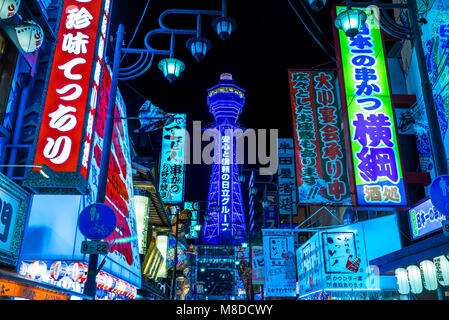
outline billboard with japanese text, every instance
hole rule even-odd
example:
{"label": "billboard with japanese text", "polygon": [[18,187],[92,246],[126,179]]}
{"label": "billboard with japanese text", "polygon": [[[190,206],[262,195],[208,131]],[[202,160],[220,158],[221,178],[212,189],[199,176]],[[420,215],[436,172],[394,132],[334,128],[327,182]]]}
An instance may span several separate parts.
{"label": "billboard with japanese text", "polygon": [[[357,205],[392,206],[407,205],[406,190],[398,143],[398,136],[391,96],[387,67],[380,28],[377,22],[371,15],[370,10],[366,10],[368,18],[358,35],[353,38],[348,38],[342,30],[336,31],[337,55],[342,68],[342,77],[340,81],[340,90],[342,98],[342,109],[347,117],[346,124],[350,140],[350,153],[351,157]],[[336,10],[336,15],[347,8],[338,6]]]}
{"label": "billboard with japanese text", "polygon": [[265,282],[266,297],[296,297],[296,273],[295,258],[294,235],[294,231],[286,229],[262,229],[263,239],[264,262]]}
{"label": "billboard with japanese text", "polygon": [[284,139],[280,138],[278,141],[278,194],[279,202],[278,200],[279,215],[285,215],[296,214],[296,193],[295,170],[295,166],[294,143],[292,138]]}
{"label": "billboard with japanese text", "polygon": [[346,160],[343,132],[341,128],[341,118],[336,89],[336,73],[331,70],[289,70],[289,79],[295,143],[297,190],[298,201],[304,203],[337,203],[350,204],[350,187],[347,173]]}
{"label": "billboard with japanese text", "polygon": [[185,153],[184,148],[185,146],[186,114],[175,114],[174,121],[163,128],[162,139],[161,162],[160,166],[159,191],[162,201],[166,204],[179,204],[183,203],[184,193],[185,158],[184,160]]}
{"label": "billboard with japanese text", "polygon": [[[47,88],[39,135],[36,143],[34,165],[47,165],[58,175],[65,174],[65,178],[55,179],[51,183],[77,185],[82,184],[82,177],[87,180],[88,166],[92,142],[92,136],[105,50],[111,4],[110,0],[98,1],[66,0],[63,7],[57,42]],[[40,176],[34,174],[33,179]]]}

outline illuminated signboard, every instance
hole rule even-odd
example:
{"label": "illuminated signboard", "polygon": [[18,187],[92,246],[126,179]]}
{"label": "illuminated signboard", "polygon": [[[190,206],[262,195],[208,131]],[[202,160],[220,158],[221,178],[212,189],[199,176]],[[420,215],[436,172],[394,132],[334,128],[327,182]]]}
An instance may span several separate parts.
{"label": "illuminated signboard", "polygon": [[222,138],[221,148],[222,146],[221,155],[221,161],[220,184],[219,182],[220,190],[220,214],[221,218],[220,225],[220,230],[224,232],[228,229],[229,225],[230,217],[232,208],[231,207],[232,202],[230,202],[231,198],[231,187],[232,183],[231,176],[231,140],[234,137],[223,135]]}
{"label": "illuminated signboard", "polygon": [[70,300],[71,296],[70,295],[51,290],[46,289],[28,284],[12,281],[0,279],[0,285],[1,287],[0,296],[5,297],[16,297],[23,298],[29,300]]}
{"label": "illuminated signboard", "polygon": [[279,215],[290,215],[291,213],[296,214],[296,207],[294,206],[296,203],[296,194],[295,171],[294,144],[293,139],[278,139],[278,180],[279,202]]}
{"label": "illuminated signboard", "polygon": [[[308,203],[337,203],[350,204],[350,188],[347,175],[345,150],[343,141],[343,132],[341,128],[341,118],[336,90],[336,76],[334,71],[326,70],[315,71],[307,70],[289,70],[289,78],[294,129],[296,161],[296,170],[298,198],[299,202]],[[286,157],[283,162],[280,161],[279,165],[288,164]]]}
{"label": "illuminated signboard", "polygon": [[34,164],[45,164],[57,173],[71,173],[73,178],[62,179],[61,183],[66,183],[73,180],[73,184],[80,183],[79,172],[85,179],[87,175],[87,170],[98,91],[105,47],[110,5],[110,1],[96,1],[66,0],[63,7],[57,42],[50,75],[39,135],[36,146]]}
{"label": "illuminated signboard", "polygon": [[184,192],[184,176],[185,172],[184,163],[184,156],[186,121],[186,114],[175,114],[174,122],[164,126],[162,136],[161,164],[159,186],[159,190],[162,200],[165,204],[180,204],[183,202]]}
{"label": "illuminated signboard", "polygon": [[266,297],[296,297],[296,273],[295,258],[294,233],[292,230],[282,229],[262,229],[263,237],[264,263]]}
{"label": "illuminated signboard", "polygon": [[[368,17],[367,22],[363,25],[359,34],[353,38],[348,38],[340,29],[336,38],[342,52],[337,51],[342,68],[344,80],[341,84],[341,90],[344,103],[343,109],[347,108],[347,114],[350,139],[357,205],[407,205],[406,193],[400,156],[395,118],[391,98],[386,62],[379,25],[371,15],[370,11],[366,10]],[[347,7],[337,7],[337,14]]]}
{"label": "illuminated signboard", "polygon": [[[110,250],[108,257],[109,258],[134,274],[140,276],[140,261],[138,239],[138,231],[135,211],[130,149],[128,133],[128,127],[126,119],[115,119],[112,139],[111,154],[108,173],[105,202],[108,205],[115,211],[117,218],[117,226],[115,231],[105,240],[109,242],[116,238],[114,244]],[[89,178],[90,194],[87,198],[88,203],[92,203],[95,201],[98,188],[98,178],[102,152],[104,132],[108,105],[111,80],[111,71],[107,66],[103,73],[101,88],[101,93],[99,99],[96,124],[93,139],[93,150],[90,163]],[[117,91],[117,95],[114,114],[115,118],[126,118],[126,107],[119,91]]]}
{"label": "illuminated signboard", "polygon": [[184,209],[189,209],[192,213],[190,227],[190,231],[187,235],[186,233],[186,238],[193,239],[195,239],[199,237],[198,228],[200,226],[199,221],[199,202],[185,202],[184,205]]}
{"label": "illuminated signboard", "polygon": [[441,229],[442,225],[442,220],[445,220],[445,216],[435,209],[430,199],[426,200],[413,208],[409,210],[409,217],[410,229],[413,239],[417,239],[434,231]]}
{"label": "illuminated signboard", "polygon": [[[428,23],[421,25],[422,33],[422,38],[426,59],[427,68],[429,73],[429,79],[432,84],[436,109],[441,132],[446,151],[446,155],[449,155],[449,136],[448,132],[449,122],[449,87],[447,84],[449,80],[449,59],[447,59],[449,52],[449,3],[445,0],[435,0],[432,5],[431,9],[424,16]],[[416,81],[417,98],[421,91],[420,81]],[[428,141],[428,130],[423,130],[425,135]],[[419,108],[424,110],[424,104],[419,103]],[[423,111],[424,117],[426,113]],[[420,141],[418,139],[418,146]],[[415,73],[418,73],[416,69]]]}
{"label": "illuminated signboard", "polygon": [[29,197],[28,193],[12,181],[2,174],[0,172],[0,262],[12,266],[16,266],[17,264],[28,213]]}

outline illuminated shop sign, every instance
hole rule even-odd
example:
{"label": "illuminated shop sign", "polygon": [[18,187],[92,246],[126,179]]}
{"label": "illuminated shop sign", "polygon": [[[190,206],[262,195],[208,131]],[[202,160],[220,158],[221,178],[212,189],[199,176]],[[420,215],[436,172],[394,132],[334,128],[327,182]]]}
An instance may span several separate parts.
{"label": "illuminated shop sign", "polygon": [[[289,70],[289,78],[294,129],[298,199],[302,203],[339,203],[350,204],[350,189],[347,175],[346,160],[343,138],[343,132],[341,128],[341,118],[336,91],[336,76],[334,71],[326,70],[317,71],[305,70]],[[279,165],[287,164],[287,158],[280,159]]]}
{"label": "illuminated shop sign", "polygon": [[278,139],[278,175],[279,215],[290,215],[291,213],[296,214],[296,195],[295,170],[294,145],[293,139]]}
{"label": "illuminated shop sign", "polygon": [[221,163],[220,182],[220,218],[220,230],[225,232],[228,228],[230,219],[231,211],[231,186],[232,182],[231,177],[231,141],[232,137],[224,135],[222,137]]}
{"label": "illuminated shop sign", "polygon": [[[105,39],[110,1],[106,1],[105,8],[102,12],[102,1],[66,0],[63,7],[57,42],[50,75],[40,130],[36,148],[34,163],[46,165],[56,172],[80,172],[80,161],[84,157],[82,174],[86,179],[90,144],[96,104],[96,99],[105,45]],[[90,90],[92,77],[94,90]],[[97,35],[101,25],[101,36]],[[85,138],[86,126],[89,131]]]}
{"label": "illuminated shop sign", "polygon": [[[113,209],[117,218],[117,226],[115,230],[105,241],[111,242],[115,239],[114,245],[109,251],[108,257],[133,274],[140,277],[140,261],[138,239],[138,229],[136,219],[131,162],[131,155],[126,117],[126,107],[119,90],[117,93],[114,115],[118,119],[114,120],[112,138],[111,151],[105,198],[105,203]],[[90,193],[86,200],[89,204],[95,201],[97,194],[104,134],[111,82],[111,72],[109,68],[105,67],[103,74],[97,114],[96,124],[92,142],[93,150],[91,157],[88,180],[90,189]]]}
{"label": "illuminated shop sign", "polygon": [[0,172],[0,262],[12,266],[17,265],[20,250],[28,212],[29,198],[28,193],[12,181],[2,174]]}
{"label": "illuminated shop sign", "polygon": [[429,199],[409,210],[408,214],[409,214],[410,231],[413,238],[414,239],[421,237],[441,228],[442,226],[442,220],[445,220],[445,216],[440,213],[433,205],[430,199]]}
{"label": "illuminated shop sign", "polygon": [[[406,193],[398,144],[397,132],[390,91],[386,62],[379,25],[371,15],[370,11],[366,10],[368,18],[358,35],[353,38],[347,38],[343,31],[338,31],[338,37],[341,53],[340,59],[344,78],[342,94],[346,103],[347,112],[352,154],[353,171],[358,205],[407,205]],[[337,7],[337,14],[346,9],[346,7]]]}
{"label": "illuminated shop sign", "polygon": [[201,227],[199,223],[199,202],[185,202],[184,205],[184,209],[189,209],[192,213],[190,227],[190,231],[187,235],[186,233],[186,238],[193,239],[195,239],[199,237],[199,235],[198,231]]}
{"label": "illuminated shop sign", "polygon": [[185,172],[184,161],[185,134],[186,126],[186,114],[175,114],[174,122],[164,126],[162,136],[161,167],[160,171],[159,190],[162,201],[166,204],[180,204],[183,202],[184,192],[184,176]]}

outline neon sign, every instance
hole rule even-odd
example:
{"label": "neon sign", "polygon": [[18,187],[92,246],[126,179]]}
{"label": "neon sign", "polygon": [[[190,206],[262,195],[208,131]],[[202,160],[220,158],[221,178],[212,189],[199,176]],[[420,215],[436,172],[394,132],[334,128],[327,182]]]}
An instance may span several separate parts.
{"label": "neon sign", "polygon": [[176,114],[174,120],[175,121],[163,127],[163,135],[161,157],[161,166],[159,184],[159,190],[162,200],[165,204],[179,204],[183,202],[184,192],[184,156],[186,121],[186,114]]}
{"label": "neon sign", "polygon": [[[104,38],[97,36],[102,6],[102,1],[65,0],[52,67],[49,81],[35,157],[34,164],[45,164],[57,172],[78,172],[79,166],[80,154],[83,150],[82,143],[85,131],[85,114],[88,101],[91,78],[95,76],[97,86],[100,77],[101,67],[93,68],[94,58],[99,52],[101,58],[104,51]],[[106,20],[103,18],[102,35],[106,35],[107,25],[107,15],[109,11],[110,1],[106,1],[107,5],[105,10]],[[93,124],[93,112],[88,119],[90,129]],[[87,177],[86,165],[82,176]],[[100,49],[96,44],[102,41],[103,45]],[[95,97],[96,93],[92,93],[90,97]],[[96,64],[103,62],[100,58]],[[87,140],[91,139],[91,133]],[[93,103],[91,108],[95,108]]]}
{"label": "neon sign", "polygon": [[440,213],[433,205],[430,199],[429,199],[412,208],[409,212],[409,217],[410,229],[413,239],[416,239],[428,234],[436,230],[441,229],[442,225],[442,220],[445,220],[445,216]]}
{"label": "neon sign", "polygon": [[[407,201],[399,150],[397,134],[383,46],[379,25],[367,9],[368,20],[355,38],[347,38],[341,30],[338,36],[341,52],[341,60],[344,79],[342,94],[346,98],[349,129],[351,139],[352,159],[357,201],[357,205],[406,205]],[[346,10],[345,7],[337,7],[337,14],[342,10]]]}
{"label": "neon sign", "polygon": [[[296,171],[298,194],[299,201],[307,203],[343,203],[348,204],[350,200],[350,190],[347,175],[345,151],[343,143],[343,133],[340,127],[341,119],[336,92],[336,77],[334,71],[324,70],[317,71],[303,70],[289,70],[289,77],[293,117],[296,160]],[[280,158],[279,165],[287,165],[287,158]]]}

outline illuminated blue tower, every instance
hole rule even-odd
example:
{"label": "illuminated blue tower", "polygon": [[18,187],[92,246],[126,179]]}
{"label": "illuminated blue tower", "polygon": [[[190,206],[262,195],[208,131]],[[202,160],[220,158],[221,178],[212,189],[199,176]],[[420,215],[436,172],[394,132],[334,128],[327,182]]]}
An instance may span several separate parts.
{"label": "illuminated blue tower", "polygon": [[205,221],[203,232],[203,239],[204,243],[230,245],[243,242],[246,237],[246,232],[242,198],[241,187],[238,178],[239,173],[238,168],[236,151],[234,130],[241,127],[237,123],[237,119],[242,110],[245,100],[244,90],[235,85],[231,74],[224,73],[220,77],[219,84],[211,88],[207,92],[207,102],[210,112],[215,117],[215,122],[212,126],[219,134],[215,147],[215,155],[216,159],[212,165],[212,171],[210,181],[208,201],[208,213],[209,219]]}

